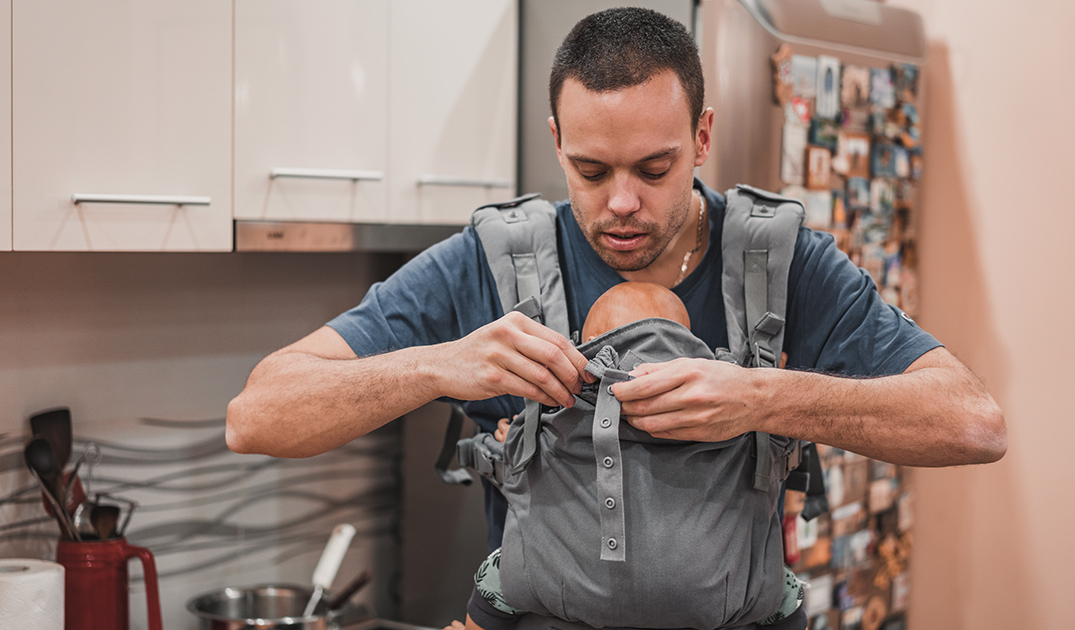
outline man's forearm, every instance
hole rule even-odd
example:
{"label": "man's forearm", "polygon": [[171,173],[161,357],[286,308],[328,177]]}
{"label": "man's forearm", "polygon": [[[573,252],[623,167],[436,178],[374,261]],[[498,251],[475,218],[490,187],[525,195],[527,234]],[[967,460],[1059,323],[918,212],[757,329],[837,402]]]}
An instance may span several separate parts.
{"label": "man's forearm", "polygon": [[1003,414],[978,379],[945,350],[939,349],[924,355],[902,374],[882,378],[854,379],[783,370],[768,370],[758,376],[768,381],[760,389],[766,393],[761,404],[764,430],[839,447],[869,457],[902,465],[923,466],[941,466],[992,462],[1001,458],[1007,449]]}
{"label": "man's forearm", "polygon": [[254,369],[244,391],[229,404],[227,416],[227,443],[232,450],[243,453],[260,453],[284,457],[305,457],[322,453],[346,443],[436,398],[431,381],[424,377],[419,347],[366,358],[326,358],[299,351],[284,350],[269,356]]}

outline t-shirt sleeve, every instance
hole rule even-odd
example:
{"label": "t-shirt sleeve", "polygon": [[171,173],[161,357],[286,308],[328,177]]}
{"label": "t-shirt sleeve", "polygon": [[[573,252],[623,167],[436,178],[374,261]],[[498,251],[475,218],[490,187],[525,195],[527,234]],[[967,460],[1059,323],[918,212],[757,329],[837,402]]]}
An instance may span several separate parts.
{"label": "t-shirt sleeve", "polygon": [[901,373],[918,358],[941,344],[899,309],[883,301],[870,275],[856,266],[836,246],[832,235],[801,228],[797,239],[795,256],[789,273],[788,326],[785,343],[789,367],[849,376],[881,376]]}
{"label": "t-shirt sleeve", "polygon": [[408,262],[384,281],[374,284],[360,304],[330,321],[327,325],[339,333],[359,357],[368,356],[415,346],[435,344],[460,338],[499,316],[500,307],[497,301],[494,281],[484,261],[484,254],[473,230],[469,228],[428,249]]}

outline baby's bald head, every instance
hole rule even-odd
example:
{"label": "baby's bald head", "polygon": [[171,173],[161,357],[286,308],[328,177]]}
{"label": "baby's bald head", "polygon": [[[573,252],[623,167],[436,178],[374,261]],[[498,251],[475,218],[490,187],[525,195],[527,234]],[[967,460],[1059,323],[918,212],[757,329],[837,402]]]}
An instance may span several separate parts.
{"label": "baby's bald head", "polygon": [[624,282],[614,286],[603,294],[593,305],[583,326],[582,337],[585,342],[622,325],[650,317],[659,317],[678,322],[689,329],[690,323],[687,311],[681,300],[669,289],[656,284],[643,282]]}

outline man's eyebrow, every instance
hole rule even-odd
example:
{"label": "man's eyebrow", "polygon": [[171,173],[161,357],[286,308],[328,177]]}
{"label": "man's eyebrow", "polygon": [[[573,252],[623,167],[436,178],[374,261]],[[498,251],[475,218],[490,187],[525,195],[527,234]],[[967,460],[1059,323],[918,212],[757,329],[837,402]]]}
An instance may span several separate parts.
{"label": "man's eyebrow", "polygon": [[[679,151],[679,147],[671,147],[656,152],[640,159],[636,163],[642,163],[669,157],[676,155]],[[574,162],[578,162],[590,164],[605,165],[605,163],[599,160],[582,155],[568,153],[567,159]]]}

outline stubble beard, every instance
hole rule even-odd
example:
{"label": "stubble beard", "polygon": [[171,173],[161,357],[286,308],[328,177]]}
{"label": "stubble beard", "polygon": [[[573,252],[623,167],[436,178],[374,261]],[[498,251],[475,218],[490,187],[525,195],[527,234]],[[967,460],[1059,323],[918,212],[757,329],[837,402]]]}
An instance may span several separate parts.
{"label": "stubble beard", "polygon": [[[639,271],[648,267],[662,254],[686,222],[690,209],[692,188],[688,188],[684,196],[675,202],[669,214],[672,218],[671,222],[662,230],[659,223],[639,220],[632,215],[622,219],[612,219],[585,225],[582,217],[586,214],[578,203],[574,194],[569,193],[573,213],[588,242],[605,264],[619,272],[630,272]],[[649,242],[644,248],[629,252],[610,249],[603,242],[602,233],[610,231],[625,231],[647,234]]]}

